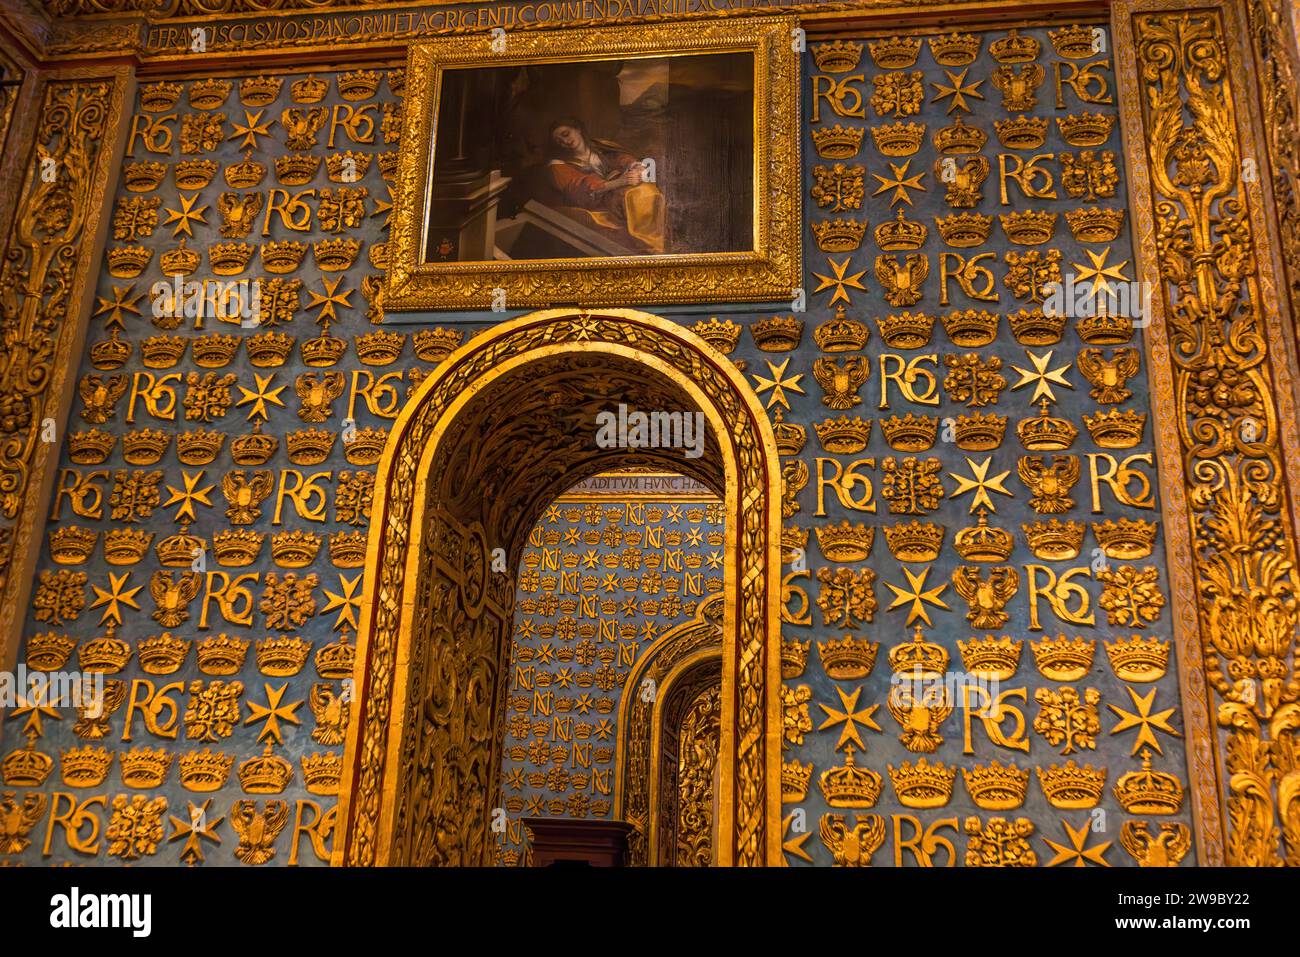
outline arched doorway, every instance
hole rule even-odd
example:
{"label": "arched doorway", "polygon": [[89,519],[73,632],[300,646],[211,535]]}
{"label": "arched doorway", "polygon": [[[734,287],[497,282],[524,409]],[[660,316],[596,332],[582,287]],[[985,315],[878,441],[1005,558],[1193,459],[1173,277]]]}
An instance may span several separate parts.
{"label": "arched doorway", "polygon": [[718,821],[716,812],[720,798],[722,629],[725,605],[719,597],[701,605],[696,619],[663,635],[642,656],[626,682],[619,718],[618,786],[615,797],[615,816],[634,825],[628,848],[630,863],[660,866],[707,866],[717,862]]}
{"label": "arched doorway", "polygon": [[[700,480],[723,498],[726,516],[722,632],[717,863],[774,864],[779,858],[779,605],[780,469],[770,424],[735,366],[692,333],[672,322],[634,310],[542,311],[502,324],[472,339],[429,376],[395,423],[377,477],[367,563],[370,570],[357,653],[354,718],[349,727],[334,862],[351,865],[485,864],[500,748],[514,578],[494,568],[515,569],[527,533],[543,506],[574,482],[613,466],[646,465],[674,469]],[[699,411],[709,433],[702,456],[687,459],[680,448],[601,448],[596,441],[596,414],[623,404],[632,409]]]}

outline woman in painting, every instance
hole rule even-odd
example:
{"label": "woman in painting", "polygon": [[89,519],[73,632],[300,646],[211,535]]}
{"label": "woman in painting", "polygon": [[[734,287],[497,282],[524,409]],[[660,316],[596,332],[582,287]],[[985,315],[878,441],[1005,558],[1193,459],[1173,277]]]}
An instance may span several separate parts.
{"label": "woman in painting", "polygon": [[588,137],[582,121],[566,116],[553,122],[549,129],[550,157],[541,177],[539,201],[639,252],[660,253],[664,251],[664,199],[656,184],[646,181],[646,165],[615,143]]}

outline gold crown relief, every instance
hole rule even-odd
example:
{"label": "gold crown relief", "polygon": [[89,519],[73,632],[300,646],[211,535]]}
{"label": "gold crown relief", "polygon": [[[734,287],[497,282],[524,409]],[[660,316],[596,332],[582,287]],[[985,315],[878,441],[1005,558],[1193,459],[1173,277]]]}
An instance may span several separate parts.
{"label": "gold crown relief", "polygon": [[1045,397],[1040,404],[1040,411],[1038,416],[1021,420],[1017,427],[1017,434],[1024,448],[1031,451],[1061,451],[1069,448],[1073,443],[1078,433],[1077,427],[1068,420],[1051,415],[1048,401]]}
{"label": "gold crown relief", "polygon": [[1121,680],[1139,683],[1145,683],[1159,680],[1166,673],[1170,651],[1170,642],[1153,637],[1134,635],[1126,639],[1117,639],[1113,642],[1102,641],[1114,675]]}
{"label": "gold crown relief", "polygon": [[140,100],[141,108],[148,112],[164,112],[170,109],[178,102],[183,89],[182,84],[161,81],[156,83],[141,85],[140,90]]}
{"label": "gold crown relief", "polygon": [[331,272],[343,271],[351,267],[355,261],[360,249],[360,241],[355,239],[336,238],[319,240],[312,245],[313,257],[317,265],[322,271]]}
{"label": "gold crown relief", "polygon": [[1033,345],[1037,346],[1054,344],[1060,341],[1065,325],[1066,319],[1065,315],[1048,315],[1040,308],[1034,309],[1021,309],[1014,313],[1008,315],[1008,322],[1017,341],[1023,345]]}
{"label": "gold crown relief", "polygon": [[84,788],[97,787],[105,781],[115,755],[106,748],[85,745],[65,750],[61,753],[60,768],[63,783],[70,787]]}
{"label": "gold crown relief", "polygon": [[911,122],[895,121],[895,122],[872,127],[871,132],[877,150],[884,155],[898,157],[911,155],[919,151],[926,129],[926,124],[921,122]]}
{"label": "gold crown relief", "polygon": [[367,174],[372,158],[372,154],[346,150],[330,154],[326,159],[327,175],[330,181],[337,183],[353,183],[358,181]]}
{"label": "gold crown relief", "polygon": [[789,761],[783,761],[781,771],[781,791],[783,803],[793,803],[802,802],[806,797],[814,765],[810,761],[805,765],[800,763],[796,758]]}
{"label": "gold crown relief", "polygon": [[180,757],[178,764],[181,784],[187,790],[197,793],[208,793],[219,790],[225,785],[234,761],[233,757],[220,752],[214,752],[209,748],[205,748],[201,751],[192,751]]}
{"label": "gold crown relief", "polygon": [[1037,59],[1041,48],[1040,42],[1033,37],[1020,34],[1017,28],[1011,28],[1006,36],[990,43],[989,50],[994,59],[1001,63],[1012,63],[1029,62]]}
{"label": "gold crown relief", "polygon": [[51,559],[57,564],[66,565],[81,564],[88,560],[93,551],[98,539],[98,531],[76,526],[65,526],[51,531],[47,537]]}
{"label": "gold crown relief", "polygon": [[918,416],[910,412],[901,417],[896,415],[880,421],[880,427],[888,444],[897,451],[908,452],[919,452],[928,450],[933,446],[938,434],[938,417]]}
{"label": "gold crown relief", "polygon": [[867,325],[859,320],[847,318],[843,303],[837,306],[835,317],[820,324],[814,329],[813,337],[818,346],[824,351],[829,353],[859,351],[866,345],[870,334]]}
{"label": "gold crown relief", "polygon": [[933,57],[936,63],[942,66],[961,66],[972,63],[979,54],[982,41],[979,36],[954,32],[950,34],[930,38],[928,42]]}
{"label": "gold crown relief", "polygon": [[875,528],[862,523],[852,524],[846,518],[838,524],[823,525],[816,527],[815,531],[821,553],[830,561],[839,562],[855,562],[864,561],[870,554],[874,540]]}
{"label": "gold crown relief", "polygon": [[1089,207],[1069,210],[1065,212],[1066,221],[1075,239],[1084,242],[1095,243],[1110,242],[1118,238],[1125,216],[1125,209],[1109,209],[1098,207]]}
{"label": "gold crown relief", "polygon": [[1008,560],[1014,548],[1014,537],[1010,531],[988,525],[987,510],[980,508],[977,525],[964,528],[954,536],[953,545],[955,551],[964,559],[974,562],[1002,562]]}
{"label": "gold crown relief", "polygon": [[890,552],[897,560],[908,563],[929,562],[938,557],[946,530],[940,525],[913,520],[909,522],[885,527],[884,532]]}
{"label": "gold crown relief", "polygon": [[922,625],[918,623],[911,639],[890,649],[888,655],[892,671],[896,674],[914,680],[931,680],[941,677],[948,669],[949,655],[947,649],[925,638]]}
{"label": "gold crown relief", "polygon": [[973,637],[968,641],[957,640],[957,644],[966,670],[984,679],[1002,681],[1010,679],[1016,673],[1024,644],[1023,640],[1013,640],[1005,635],[998,638],[989,635],[982,638]]}
{"label": "gold crown relief", "polygon": [[119,529],[105,531],[103,551],[106,563],[117,566],[136,564],[144,558],[154,537],[154,533],[136,529]]}
{"label": "gold crown relief", "polygon": [[291,353],[295,341],[294,337],[275,331],[264,331],[248,338],[245,347],[245,352],[251,365],[260,368],[277,367],[283,364]]}
{"label": "gold crown relief", "polygon": [[866,677],[873,670],[879,650],[879,643],[847,633],[841,638],[818,642],[818,650],[823,669],[828,676],[836,680],[854,680]]}
{"label": "gold crown relief", "polygon": [[873,61],[880,69],[906,69],[915,65],[921,48],[921,39],[917,37],[902,37],[897,36],[868,43],[868,48]]}
{"label": "gold crown relief", "polygon": [[77,644],[77,640],[65,634],[49,632],[30,636],[26,646],[26,659],[28,667],[34,670],[44,672],[60,670],[66,663]]}
{"label": "gold crown relief", "polygon": [[231,458],[237,466],[256,466],[265,464],[274,454],[280,445],[277,437],[261,432],[262,419],[254,419],[252,432],[235,437],[231,442]]}
{"label": "gold crown relief", "polygon": [[188,533],[188,523],[184,523],[179,532],[161,539],[155,546],[155,553],[162,567],[174,568],[191,566],[196,556],[206,548],[205,539]]}
{"label": "gold crown relief", "polygon": [[345,433],[344,450],[347,461],[354,465],[372,465],[377,463],[381,457],[387,441],[387,430],[378,428],[363,428],[351,433]]}
{"label": "gold crown relief", "polygon": [[265,534],[242,528],[217,531],[212,538],[213,553],[218,563],[226,567],[245,567],[254,563],[260,554]]}
{"label": "gold crown relief", "polygon": [[275,563],[282,568],[300,568],[310,566],[315,560],[322,543],[321,536],[313,532],[296,529],[291,531],[284,531],[273,534],[271,538],[271,554]]}
{"label": "gold crown relief", "polygon": [[10,752],[0,764],[0,775],[6,785],[13,787],[40,787],[52,770],[54,761],[51,756],[36,750],[35,743],[37,736],[35,731],[28,731],[28,745]]}
{"label": "gold crown relief", "polygon": [[403,333],[376,330],[370,333],[354,336],[354,348],[359,361],[365,365],[380,366],[391,364],[399,358],[403,350],[406,338]]}
{"label": "gold crown relief", "polygon": [[277,794],[282,792],[292,778],[293,768],[287,759],[273,753],[273,744],[268,740],[262,754],[248,759],[240,763],[238,776],[243,792],[250,794]]}
{"label": "gold crown relief", "polygon": [[303,755],[300,760],[305,788],[310,793],[318,795],[337,795],[342,773],[342,756],[336,753],[324,752],[308,755]]}
{"label": "gold crown relief", "polygon": [[1125,449],[1133,447],[1141,441],[1147,415],[1130,410],[1111,409],[1111,410],[1083,416],[1084,422],[1094,443],[1101,448],[1118,449]]}
{"label": "gold crown relief", "polygon": [[846,749],[844,765],[830,767],[819,776],[819,786],[828,805],[834,807],[870,808],[878,801],[882,787],[881,775],[870,769],[856,765],[853,758],[854,748],[850,745]]}
{"label": "gold crown relief", "polygon": [[106,460],[116,441],[116,435],[102,430],[92,429],[70,433],[67,438],[69,457],[73,463],[81,465],[101,464]]}
{"label": "gold crown relief", "polygon": [[305,243],[292,240],[272,241],[261,245],[260,251],[261,259],[264,268],[268,273],[283,274],[291,273],[299,267],[305,255],[307,247]]}
{"label": "gold crown relief", "polygon": [[990,235],[993,216],[967,212],[951,214],[945,217],[935,217],[936,226],[943,241],[949,246],[957,248],[968,248],[982,245]]}
{"label": "gold crown relief", "polygon": [[237,336],[212,333],[194,339],[191,346],[191,356],[196,364],[205,368],[220,368],[229,364],[238,350],[241,340]]}
{"label": "gold crown relief", "polygon": [[845,127],[838,123],[832,126],[824,126],[813,130],[811,135],[816,149],[820,156],[827,159],[846,159],[858,155],[865,130],[861,128]]}
{"label": "gold crown relief", "polygon": [[1076,329],[1081,339],[1088,345],[1115,345],[1126,344],[1131,340],[1134,328],[1132,318],[1128,316],[1103,312],[1094,316],[1081,318],[1076,324]]}
{"label": "gold crown relief", "polygon": [[126,246],[111,248],[107,254],[110,275],[119,278],[135,278],[148,266],[153,256],[153,250],[140,246]]}
{"label": "gold crown relief", "polygon": [[92,365],[97,369],[105,371],[111,371],[121,368],[129,358],[133,349],[132,343],[121,339],[118,327],[112,327],[109,339],[96,341],[91,347],[89,352]]}
{"label": "gold crown relief", "polygon": [[260,671],[265,675],[275,677],[286,677],[295,675],[303,668],[311,649],[311,644],[298,637],[282,636],[278,637],[268,637],[257,642],[255,648],[255,657]]}
{"label": "gold crown relief", "polygon": [[892,764],[887,767],[899,802],[905,807],[923,809],[943,807],[950,800],[957,768],[946,766],[937,761],[931,764],[923,755],[913,764],[906,760],[896,769]]}
{"label": "gold crown relief", "polygon": [[886,221],[877,226],[873,232],[877,246],[884,251],[915,250],[923,247],[928,235],[928,228],[924,223],[906,220],[902,209],[897,210],[896,219]]}
{"label": "gold crown relief", "polygon": [[817,221],[812,224],[812,230],[821,250],[827,252],[846,252],[858,249],[867,228],[867,222],[846,218],[835,218],[837,219]]}
{"label": "gold crown relief", "polygon": [[951,342],[955,345],[966,347],[977,347],[989,344],[996,338],[1000,315],[983,310],[968,309],[952,311],[940,319]]}
{"label": "gold crown relief", "polygon": [[807,435],[806,428],[800,424],[786,422],[779,406],[775,412],[772,422],[777,449],[780,455],[798,455],[802,450],[806,442]]}
{"label": "gold crown relief", "polygon": [[1000,143],[1009,149],[1023,150],[1036,149],[1042,146],[1046,139],[1048,128],[1048,119],[1030,117],[1022,116],[994,121],[995,132]]}
{"label": "gold crown relief", "polygon": [[151,191],[161,184],[166,175],[167,165],[163,163],[154,161],[142,161],[126,164],[123,171],[124,183],[128,191],[135,192],[147,192]]}
{"label": "gold crown relief", "polygon": [[1080,147],[1094,147],[1101,146],[1109,139],[1116,117],[1112,115],[1085,112],[1056,118],[1056,122],[1063,139],[1071,146]]}
{"label": "gold crown relief", "polygon": [[986,810],[1009,810],[1021,807],[1026,799],[1030,774],[1029,769],[1021,769],[1011,765],[1001,765],[996,759],[987,765],[963,769],[963,776],[966,788],[976,806]]}
{"label": "gold crown relief", "polygon": [[365,563],[366,543],[365,533],[360,532],[337,532],[330,536],[329,551],[331,561],[336,567],[345,568],[361,567]]}
{"label": "gold crown relief", "polygon": [[224,104],[232,88],[232,82],[214,78],[196,81],[190,89],[189,98],[191,105],[198,109],[207,110],[215,110]]}
{"label": "gold crown relief", "polygon": [[294,102],[306,104],[319,102],[325,95],[328,90],[328,82],[316,76],[308,76],[293,82],[290,86],[291,97]]}
{"label": "gold crown relief", "polygon": [[289,433],[285,435],[288,458],[296,465],[315,465],[323,462],[330,456],[337,434],[329,430],[313,427],[306,427]]}
{"label": "gold crown relief", "polygon": [[891,348],[908,349],[918,348],[928,343],[932,337],[935,317],[919,313],[915,314],[905,313],[876,319],[882,339]]}
{"label": "gold crown relief", "polygon": [[1091,668],[1095,650],[1095,640],[1087,640],[1078,636],[1070,640],[1064,634],[1053,638],[1045,637],[1036,642],[1031,640],[1030,644],[1039,672],[1046,678],[1057,681],[1075,681],[1083,677]]}
{"label": "gold crown relief", "polygon": [[1092,524],[1093,531],[1099,545],[1106,556],[1113,559],[1130,560],[1144,558],[1150,555],[1154,547],[1158,527],[1155,522],[1122,518]]}
{"label": "gold crown relief", "polygon": [[247,639],[227,635],[223,633],[203,639],[197,644],[196,656],[200,670],[205,674],[213,676],[228,676],[237,674],[243,666],[250,643]]}
{"label": "gold crown relief", "polygon": [[[421,330],[415,333],[413,339],[414,352],[418,358],[431,362],[441,362],[459,347],[462,339],[462,333],[456,330],[437,327],[430,330]],[[731,343],[733,349],[738,341],[740,329],[738,324],[728,321],[736,331]],[[701,332],[701,323],[696,323],[695,331],[717,348],[720,347]]]}
{"label": "gold crown relief", "polygon": [[129,643],[116,637],[116,623],[110,619],[104,635],[86,642],[78,649],[78,660],[82,671],[116,674],[126,667],[132,655],[132,649]]}
{"label": "gold crown relief", "polygon": [[1071,59],[1086,59],[1098,52],[1098,40],[1102,38],[1102,28],[1083,25],[1073,25],[1055,30],[1050,30],[1048,35],[1053,46],[1061,56]]}
{"label": "gold crown relief", "polygon": [[342,633],[338,639],[319,648],[315,656],[315,667],[318,675],[324,680],[339,680],[352,677],[354,668],[356,648],[350,641],[346,624]]}
{"label": "gold crown relief", "polygon": [[377,71],[358,70],[338,75],[336,82],[340,96],[344,99],[354,101],[366,99],[375,94],[382,78]]}
{"label": "gold crown relief", "polygon": [[771,352],[789,351],[798,347],[802,337],[803,321],[792,316],[776,316],[756,321],[750,328],[755,345],[762,351]]}
{"label": "gold crown relief", "polygon": [[983,129],[966,125],[960,116],[955,119],[954,125],[941,128],[933,134],[932,139],[936,151],[946,155],[976,153],[980,151],[987,141],[988,135]]}
{"label": "gold crown relief", "polygon": [[853,69],[858,65],[863,49],[863,44],[850,41],[834,41],[818,44],[813,47],[813,55],[818,69],[831,73],[842,73]]}
{"label": "gold crown relief", "polygon": [[159,258],[159,264],[165,276],[188,276],[197,270],[201,262],[200,254],[188,246],[186,238],[182,237],[179,245],[162,253]]}
{"label": "gold crown relief", "polygon": [[152,749],[146,746],[138,746],[120,754],[119,765],[121,780],[124,786],[141,789],[160,787],[171,766],[174,756],[163,748]]}
{"label": "gold crown relief", "polygon": [[183,190],[197,190],[206,187],[211,181],[217,172],[218,164],[211,160],[199,159],[178,162],[174,168],[174,177],[177,187]]}
{"label": "gold crown relief", "polygon": [[235,189],[247,189],[255,187],[261,183],[267,172],[267,166],[263,163],[251,159],[252,151],[246,149],[243,160],[227,165],[223,171],[223,177],[228,186]]}
{"label": "gold crown relief", "polygon": [[295,186],[305,185],[314,178],[320,166],[321,157],[307,153],[290,153],[275,158],[274,165],[277,179],[282,185]]}
{"label": "gold crown relief", "polygon": [[157,675],[169,675],[179,670],[188,654],[192,641],[178,638],[168,632],[159,635],[143,638],[137,642],[137,659],[141,668],[145,673]]}
{"label": "gold crown relief", "polygon": [[181,432],[176,438],[177,457],[184,465],[204,465],[213,462],[225,442],[225,433],[203,428]]}
{"label": "gold crown relief", "polygon": [[1080,521],[1052,519],[1045,521],[1041,520],[1022,525],[1029,548],[1035,556],[1043,560],[1062,561],[1076,558],[1080,552],[1086,528]]}
{"label": "gold crown relief", "polygon": [[251,244],[240,242],[222,242],[213,244],[209,248],[209,265],[214,274],[223,276],[236,275],[244,271],[253,257],[255,250]]}
{"label": "gold crown relief", "polygon": [[1004,436],[1007,418],[1001,415],[976,413],[961,414],[956,417],[954,425],[954,442],[958,448],[968,451],[989,451],[1000,447]]}
{"label": "gold crown relief", "polygon": [[246,106],[259,107],[267,106],[277,98],[283,83],[283,78],[276,76],[258,76],[243,79],[240,83],[239,92],[241,103]]}
{"label": "gold crown relief", "polygon": [[179,335],[171,336],[165,334],[148,337],[141,342],[141,352],[143,364],[147,367],[156,369],[173,367],[181,360],[189,342],[187,337]]}
{"label": "gold crown relief", "polygon": [[1105,768],[1094,768],[1090,765],[1078,765],[1072,758],[1063,765],[1040,766],[1036,770],[1044,796],[1053,807],[1067,810],[1093,808],[1099,803],[1104,792],[1107,772]]}
{"label": "gold crown relief", "polygon": [[868,443],[873,421],[856,416],[850,419],[846,412],[834,419],[826,419],[813,425],[823,450],[836,454],[851,454],[862,451]]}
{"label": "gold crown relief", "polygon": [[783,639],[781,645],[780,660],[781,672],[784,679],[798,678],[806,668],[808,654],[811,644],[811,640],[801,642],[796,639]]}
{"label": "gold crown relief", "polygon": [[1035,211],[1022,211],[998,215],[1005,234],[1010,241],[1019,245],[1041,245],[1051,240],[1054,233],[1057,216],[1055,212]]}

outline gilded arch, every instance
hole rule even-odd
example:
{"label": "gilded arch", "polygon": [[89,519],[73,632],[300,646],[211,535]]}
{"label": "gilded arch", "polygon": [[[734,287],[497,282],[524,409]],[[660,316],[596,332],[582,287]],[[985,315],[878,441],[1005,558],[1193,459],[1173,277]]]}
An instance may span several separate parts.
{"label": "gilded arch", "polygon": [[[629,861],[636,865],[664,865],[675,863],[675,841],[661,830],[670,813],[672,786],[675,773],[660,746],[672,720],[668,715],[675,707],[688,706],[703,689],[715,681],[721,664],[724,603],[719,596],[702,603],[695,618],[669,631],[648,648],[628,675],[619,711],[618,771],[614,805],[614,817],[630,822],[638,828],[629,838]],[[639,693],[647,680],[653,681],[656,692],[652,697]]]}
{"label": "gilded arch", "polygon": [[[779,861],[779,608],[780,468],[767,416],[733,365],[692,333],[670,321],[637,311],[557,309],[533,313],[485,331],[461,348],[424,381],[395,424],[377,474],[368,547],[366,597],[358,640],[354,711],[348,734],[334,862],[347,865],[477,862],[473,846],[491,803],[485,789],[497,755],[481,722],[503,708],[502,621],[508,638],[512,596],[510,577],[487,573],[490,549],[501,546],[516,561],[527,529],[544,504],[574,482],[610,464],[611,452],[595,448],[590,419],[584,431],[573,428],[577,411],[601,389],[644,402],[686,401],[704,414],[712,439],[706,456],[692,465],[677,452],[671,462],[714,487],[724,501],[726,528],[722,682],[722,787],[719,804],[719,863],[754,865]],[[472,822],[456,833],[439,822],[439,802],[469,800],[446,781],[483,793],[454,817]],[[622,464],[668,464],[660,454],[616,454]],[[602,388],[583,393],[588,381]]]}

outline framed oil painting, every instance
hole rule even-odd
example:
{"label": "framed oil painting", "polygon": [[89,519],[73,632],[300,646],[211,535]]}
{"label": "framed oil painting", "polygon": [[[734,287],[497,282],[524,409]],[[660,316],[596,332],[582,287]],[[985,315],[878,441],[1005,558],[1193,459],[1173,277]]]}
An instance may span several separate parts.
{"label": "framed oil painting", "polygon": [[797,116],[798,55],[792,42],[794,22],[786,17],[746,17],[711,23],[679,23],[451,37],[412,44],[408,60],[400,160],[395,188],[384,303],[388,311],[583,305],[628,305],[787,300],[801,281]]}

